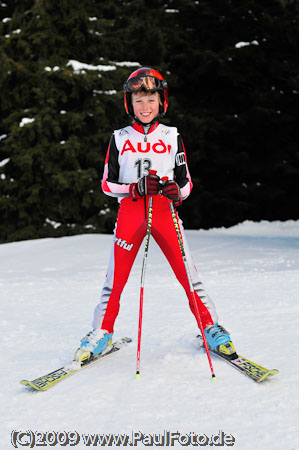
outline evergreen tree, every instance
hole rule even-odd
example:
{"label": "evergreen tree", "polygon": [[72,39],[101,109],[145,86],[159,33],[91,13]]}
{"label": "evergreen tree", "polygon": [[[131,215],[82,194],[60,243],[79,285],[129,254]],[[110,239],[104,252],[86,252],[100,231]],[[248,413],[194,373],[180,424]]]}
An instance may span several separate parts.
{"label": "evergreen tree", "polygon": [[117,202],[101,193],[100,182],[107,147],[112,130],[128,123],[123,106],[122,84],[132,70],[141,65],[154,67],[165,75],[169,83],[170,106],[164,123],[178,126],[186,145],[189,165],[194,184],[193,194],[185,203],[180,213],[187,228],[228,226],[246,219],[295,219],[299,217],[299,209],[296,193],[299,178],[297,117],[299,92],[298,63],[299,10],[297,1],[229,0],[210,2],[206,0],[108,0],[104,2],[93,0],[21,0],[12,0],[0,6],[0,241],[4,241],[87,232],[112,232]]}
{"label": "evergreen tree", "polygon": [[199,2],[175,0],[169,3],[180,13],[172,14],[172,33],[168,33],[170,40],[167,46],[175,45],[177,51],[168,52],[168,68],[173,76],[170,85],[174,87],[173,94],[176,99],[176,109],[169,112],[177,117],[190,155],[190,170],[196,176],[197,192],[189,199],[193,215],[185,217],[187,226],[193,226],[194,221],[204,227],[231,225],[246,219],[278,219],[299,218],[299,211],[295,187],[298,182],[298,154],[296,148],[298,141],[297,117],[298,103],[298,59],[295,55],[298,50],[299,23],[298,18],[298,4],[292,2],[283,7],[280,2],[257,2],[253,0],[212,2],[204,1]]}
{"label": "evergreen tree", "polygon": [[[4,130],[9,130],[1,146],[1,158],[9,158],[9,162],[2,166],[0,210],[1,216],[0,234],[3,240],[24,239],[41,236],[70,234],[81,232],[110,230],[116,213],[110,208],[111,200],[102,194],[100,187],[100,178],[113,118],[109,112],[115,110],[115,97],[108,94],[112,87],[111,74],[116,69],[115,65],[107,64],[97,53],[100,46],[86,7],[86,2],[48,1],[33,1],[16,5],[8,31],[5,46],[6,65],[11,64],[11,69],[6,72],[3,82],[7,89],[1,100],[8,105],[3,122]],[[78,60],[82,63],[89,63],[84,71],[75,67]]]}

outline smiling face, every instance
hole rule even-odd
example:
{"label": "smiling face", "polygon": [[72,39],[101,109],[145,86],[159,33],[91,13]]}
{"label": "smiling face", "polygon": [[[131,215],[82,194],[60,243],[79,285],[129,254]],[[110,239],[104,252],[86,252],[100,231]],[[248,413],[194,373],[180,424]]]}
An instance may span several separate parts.
{"label": "smiling face", "polygon": [[137,118],[141,122],[145,124],[149,124],[152,120],[158,116],[159,112],[159,106],[161,102],[159,93],[157,92],[150,93],[144,92],[137,92],[132,94],[132,103],[134,114]]}

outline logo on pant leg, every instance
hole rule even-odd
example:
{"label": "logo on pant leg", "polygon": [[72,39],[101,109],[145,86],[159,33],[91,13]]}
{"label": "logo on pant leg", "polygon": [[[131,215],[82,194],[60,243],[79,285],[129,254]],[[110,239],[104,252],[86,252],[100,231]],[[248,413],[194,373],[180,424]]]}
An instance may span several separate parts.
{"label": "logo on pant leg", "polygon": [[132,249],[133,245],[134,244],[130,244],[125,241],[127,240],[123,240],[120,238],[114,237],[114,242],[120,247],[128,251],[130,251]]}

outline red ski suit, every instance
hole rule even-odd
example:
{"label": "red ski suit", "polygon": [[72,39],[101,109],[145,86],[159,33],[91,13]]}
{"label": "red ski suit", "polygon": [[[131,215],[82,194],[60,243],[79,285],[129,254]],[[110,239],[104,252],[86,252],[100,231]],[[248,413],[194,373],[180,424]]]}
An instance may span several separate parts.
{"label": "red ski suit", "polygon": [[[120,202],[119,210],[114,232],[114,238],[106,280],[101,295],[101,299],[94,312],[93,328],[101,328],[113,333],[115,319],[118,315],[120,297],[126,283],[136,256],[146,233],[147,221],[148,196],[138,199],[132,199],[129,195],[129,186],[141,177],[147,174],[150,169],[156,170],[161,179],[164,175],[176,181],[180,188],[183,200],[187,198],[192,188],[191,178],[188,169],[185,151],[182,140],[176,128],[163,125],[157,122],[145,132],[143,127],[135,123],[121,130],[116,130],[112,136],[107,153],[102,183],[104,193],[118,198]],[[154,195],[153,200],[153,210],[151,234],[163,252],[170,264],[178,280],[186,291],[191,310],[195,316],[195,309],[181,252],[169,205],[170,200],[161,195]],[[181,220],[177,216],[178,219],[194,290],[196,300],[204,328],[217,322],[217,317],[214,305],[205,290],[192,260]]]}

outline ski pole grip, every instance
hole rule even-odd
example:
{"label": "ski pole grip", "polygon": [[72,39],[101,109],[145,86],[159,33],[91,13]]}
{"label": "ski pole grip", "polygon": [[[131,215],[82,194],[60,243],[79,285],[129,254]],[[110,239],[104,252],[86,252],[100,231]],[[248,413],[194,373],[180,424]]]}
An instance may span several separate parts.
{"label": "ski pole grip", "polygon": [[161,178],[160,181],[160,186],[161,188],[160,193],[162,193],[162,190],[165,184],[168,180],[168,178],[169,177],[165,176]]}

